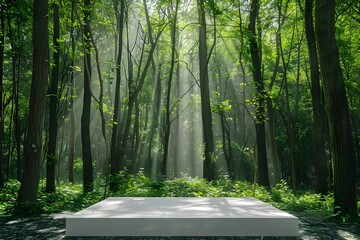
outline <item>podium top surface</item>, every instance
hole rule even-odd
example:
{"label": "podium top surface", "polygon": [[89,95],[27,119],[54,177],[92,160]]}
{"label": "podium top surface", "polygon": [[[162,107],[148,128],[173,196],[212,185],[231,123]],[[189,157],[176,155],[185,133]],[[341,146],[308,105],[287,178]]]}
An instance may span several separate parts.
{"label": "podium top surface", "polygon": [[68,218],[166,218],[241,218],[252,218],[256,219],[263,218],[278,218],[297,219],[296,217],[254,198],[188,198],[174,197],[170,198],[154,197],[110,197],[71,216]]}

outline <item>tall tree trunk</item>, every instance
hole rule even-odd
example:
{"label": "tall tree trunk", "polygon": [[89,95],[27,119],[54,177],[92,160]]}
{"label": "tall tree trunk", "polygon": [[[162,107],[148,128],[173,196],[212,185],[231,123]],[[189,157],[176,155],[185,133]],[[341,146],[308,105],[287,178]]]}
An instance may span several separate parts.
{"label": "tall tree trunk", "polygon": [[200,80],[201,106],[203,129],[204,158],[203,167],[203,177],[208,180],[212,180],[214,177],[214,146],[213,137],[212,120],[212,116],[210,104],[209,82],[208,71],[208,57],[207,53],[206,32],[206,22],[204,4],[204,0],[197,0],[199,20],[199,58]]}
{"label": "tall tree trunk", "polygon": [[135,106],[135,112],[133,128],[133,133],[131,137],[131,141],[130,158],[131,162],[130,169],[130,173],[132,174],[136,174],[137,168],[138,156],[139,158],[138,154],[137,149],[138,151],[138,144],[140,136],[140,116],[139,99],[136,99],[134,106]]}
{"label": "tall tree trunk", "polygon": [[[162,90],[161,85],[161,59],[158,68],[155,63],[153,56],[151,60],[154,80],[153,87],[153,94],[152,113],[151,124],[150,129],[148,145],[148,151],[147,158],[145,164],[145,175],[150,176],[153,171],[152,166],[153,166],[152,155],[152,146],[155,133],[158,125],[160,113],[161,97]],[[143,0],[144,9],[147,23],[149,39],[152,46],[156,44],[155,43],[153,37],[153,32],[147,5],[146,0]]]}
{"label": "tall tree trunk", "polygon": [[33,48],[33,69],[29,109],[29,118],[24,153],[25,164],[24,168],[24,172],[18,197],[19,203],[23,203],[27,201],[36,201],[37,195],[40,171],[40,165],[42,154],[42,133],[43,129],[47,82],[48,78],[49,62],[48,31],[48,0],[35,0],[34,3]]}
{"label": "tall tree trunk", "polygon": [[[16,76],[14,84],[14,99],[15,103],[14,122],[15,142],[16,153],[17,161],[17,178],[20,182],[21,181],[23,168],[23,164],[21,152],[21,131],[19,111],[20,110],[19,101],[19,96],[20,76],[20,56],[18,53],[17,60],[16,68],[15,73],[16,71]],[[20,46],[18,49],[20,53]]]}
{"label": "tall tree trunk", "polygon": [[110,155],[111,159],[110,161],[111,163],[110,174],[113,175],[117,173],[121,170],[120,166],[120,162],[117,155],[117,151],[118,143],[117,144],[119,126],[120,100],[120,95],[121,73],[121,69],[123,37],[124,22],[125,2],[124,0],[121,0],[120,7],[120,11],[117,6],[117,1],[115,1],[116,11],[117,24],[118,34],[117,58],[116,65],[116,75],[115,98],[114,106],[113,121],[113,125],[111,138]]}
{"label": "tall tree trunk", "polygon": [[326,175],[327,168],[325,150],[325,118],[323,105],[321,101],[321,95],[320,76],[318,59],[315,35],[313,16],[313,12],[314,0],[305,0],[305,29],[310,63],[311,85],[312,106],[313,110],[313,134],[314,150],[315,164],[316,186],[316,192],[325,195],[327,194],[327,173]]}
{"label": "tall tree trunk", "polygon": [[4,185],[4,181],[3,160],[3,144],[4,128],[3,107],[3,69],[4,51],[4,47],[5,21],[5,4],[0,4],[0,192]]}
{"label": "tall tree trunk", "polygon": [[264,86],[264,83],[261,71],[261,61],[260,52],[257,40],[256,26],[259,10],[260,5],[258,0],[252,0],[251,3],[250,17],[250,21],[248,27],[250,33],[251,33],[249,41],[250,41],[250,49],[252,64],[253,77],[255,84],[257,106],[255,110],[256,114],[255,126],[256,130],[256,146],[258,165],[258,181],[260,185],[265,186],[269,186],[269,179],[267,157],[266,149],[265,132],[265,105],[266,94]]}
{"label": "tall tree trunk", "polygon": [[74,98],[76,93],[75,78],[75,37],[74,32],[75,12],[76,0],[72,0],[71,15],[71,22],[72,22],[70,30],[71,44],[71,63],[72,69],[70,77],[71,84],[70,97],[71,112],[70,113],[70,128],[69,151],[68,166],[69,178],[69,182],[74,183],[74,169],[75,147],[75,140],[76,142],[75,135],[76,137],[75,132],[76,131],[75,126],[76,122],[75,117],[75,102]]}
{"label": "tall tree trunk", "polygon": [[84,60],[84,87],[83,106],[83,110],[81,118],[81,134],[82,138],[83,168],[83,188],[84,192],[89,192],[93,190],[93,170],[92,159],[90,133],[90,124],[91,102],[91,70],[92,72],[91,63],[91,40],[90,21],[91,17],[90,0],[84,0],[84,43],[85,47]]}
{"label": "tall tree trunk", "polygon": [[154,74],[154,85],[153,83],[154,88],[153,93],[152,114],[150,130],[149,135],[148,150],[147,159],[145,165],[145,172],[147,176],[150,176],[153,171],[152,166],[153,159],[152,155],[152,151],[153,141],[159,121],[161,101],[161,94],[162,90],[161,81],[161,66],[159,66],[159,68],[154,70],[158,71]]}
{"label": "tall tree trunk", "polygon": [[[241,78],[240,82],[242,86],[241,97],[241,103],[245,105],[246,99],[246,71],[243,61],[244,63],[244,49],[246,46],[244,39],[245,37],[245,33],[243,23],[242,13],[241,8],[242,10],[242,5],[241,0],[238,0],[238,11],[239,21],[240,43],[240,47],[238,55],[239,57],[239,61],[241,73]],[[244,157],[244,153],[243,153],[246,146],[245,145],[247,141],[248,137],[247,136],[247,127],[246,112],[247,112],[245,107],[244,106],[241,114],[241,118],[240,127],[241,125],[240,133],[243,136],[240,136],[240,142],[242,146],[242,151],[241,157],[238,163],[237,169],[241,169],[242,164]],[[236,178],[240,180],[240,173],[235,173],[237,174]]]}
{"label": "tall tree trunk", "polygon": [[356,160],[351,127],[349,117],[349,112],[344,81],[344,78],[340,64],[338,48],[336,44],[335,31],[335,0],[316,0],[315,23],[316,35],[321,71],[323,78],[325,98],[330,136],[330,141],[332,149],[334,166],[334,213],[357,215],[356,189],[355,185],[356,177],[356,171],[355,164]]}
{"label": "tall tree trunk", "polygon": [[[7,25],[8,27],[8,32],[7,36],[9,40],[11,48],[11,54],[12,70],[11,68],[13,86],[11,100],[10,98],[11,104],[10,116],[9,121],[10,121],[9,125],[8,144],[8,151],[6,165],[6,173],[8,178],[11,178],[10,167],[12,159],[12,142],[13,132],[14,106],[14,102],[15,96],[14,96],[16,77],[16,63],[15,50],[16,48],[14,43],[13,32],[11,22],[11,16],[10,14],[6,14]],[[7,0],[5,5],[6,7],[6,11],[9,12],[9,10],[12,4],[10,0]],[[20,178],[17,179],[20,180]]]}
{"label": "tall tree trunk", "polygon": [[[138,96],[134,96],[134,83],[133,62],[133,58],[130,45],[129,28],[128,15],[127,11],[125,16],[126,26],[126,43],[127,65],[127,69],[128,75],[127,79],[128,99],[127,109],[125,109],[126,114],[125,127],[124,125],[123,135],[120,137],[121,141],[119,142],[118,159],[121,168],[126,168],[126,155],[129,136],[131,126],[132,118],[132,113],[135,100]],[[141,51],[141,60],[143,56],[144,48]],[[142,46],[144,47],[145,42]],[[140,69],[137,70],[140,71]]]}
{"label": "tall tree trunk", "polygon": [[172,19],[171,38],[171,58],[169,74],[168,81],[166,98],[165,113],[165,128],[164,135],[165,133],[164,144],[164,152],[162,161],[161,174],[164,176],[166,176],[168,156],[170,142],[170,138],[171,124],[172,123],[171,118],[171,110],[170,106],[171,90],[174,72],[175,65],[176,43],[177,42],[176,37],[177,18],[179,1],[175,0],[175,7]]}
{"label": "tall tree trunk", "polygon": [[[99,88],[99,98],[96,98],[92,92],[93,91],[90,91],[93,98],[96,102],[98,105],[99,112],[101,121],[101,132],[104,140],[105,146],[105,155],[106,163],[109,156],[109,146],[106,134],[106,120],[105,116],[103,100],[104,100],[104,83],[101,71],[99,51],[95,42],[91,28],[90,29],[90,33],[89,38],[90,38],[95,55],[96,69],[98,74],[98,78],[100,87]],[[99,161],[97,165],[96,165],[98,170],[102,169],[105,172],[106,176],[108,171],[108,167],[104,167],[104,165],[100,166],[102,165]],[[97,161],[101,160],[97,157]],[[107,165],[109,164],[104,164]]]}
{"label": "tall tree trunk", "polygon": [[[268,119],[267,123],[268,131],[268,144],[271,158],[273,166],[273,177],[274,175],[273,183],[276,184],[280,181],[281,177],[280,170],[280,165],[277,146],[276,141],[276,118],[275,111],[273,105],[273,100],[270,96],[266,99],[267,107],[267,115]],[[270,79],[270,83],[268,86],[269,91],[272,91],[273,87],[275,83],[279,68],[280,60],[280,43],[281,45],[280,36],[281,38],[280,32],[285,19],[280,13],[278,19],[278,28],[275,34],[276,44],[276,55],[274,67],[272,75]]]}
{"label": "tall tree trunk", "polygon": [[[20,57],[21,47],[20,49],[21,41],[19,38],[19,23],[20,25],[19,14],[15,17],[11,18],[12,17],[9,13],[7,17],[8,27],[8,36],[10,41],[11,49],[12,57],[11,55],[12,63],[12,76],[13,80],[12,105],[12,116],[11,120],[13,121],[13,128],[15,135],[15,144],[17,163],[16,161],[17,169],[17,178],[20,182],[22,177],[23,163],[22,165],[23,160],[21,156],[21,138],[20,129],[19,106],[19,91],[20,69]],[[9,10],[11,7],[20,8],[20,7],[18,2],[13,2],[8,0],[6,4]],[[8,159],[10,169],[10,164],[12,157],[12,146],[13,145],[9,144],[9,152]],[[10,21],[14,19],[15,23],[15,30],[12,26]],[[10,133],[10,140],[12,137]],[[11,142],[11,140],[8,141]]]}
{"label": "tall tree trunk", "polygon": [[55,168],[57,164],[58,158],[56,151],[57,140],[58,124],[57,120],[58,98],[58,89],[59,71],[59,67],[60,60],[59,56],[60,48],[60,44],[58,40],[60,39],[60,22],[59,5],[55,3],[53,6],[54,11],[53,16],[54,31],[53,36],[54,51],[53,56],[54,65],[52,71],[52,76],[51,83],[49,91],[50,104],[49,105],[49,138],[47,156],[47,161],[46,165],[47,169],[46,174],[46,192],[55,192]]}

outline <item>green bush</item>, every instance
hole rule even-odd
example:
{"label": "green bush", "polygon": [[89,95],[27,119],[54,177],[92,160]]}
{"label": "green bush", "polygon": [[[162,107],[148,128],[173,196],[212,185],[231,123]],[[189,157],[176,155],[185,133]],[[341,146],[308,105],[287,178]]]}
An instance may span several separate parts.
{"label": "green bush", "polygon": [[[300,212],[304,211],[318,215],[331,216],[333,207],[333,198],[332,194],[324,196],[310,192],[305,192],[295,196],[286,181],[281,181],[274,187],[270,191],[266,188],[243,181],[234,181],[225,176],[221,177],[220,179],[209,182],[203,179],[184,177],[171,180],[166,180],[162,177],[152,178],[147,178],[142,171],[134,176],[123,171],[111,179],[118,187],[116,191],[107,192],[107,196],[104,196],[104,190],[105,182],[104,177],[99,177],[99,180],[94,183],[94,191],[89,193],[83,194],[82,184],[60,183],[55,193],[45,193],[45,180],[40,181],[38,200],[35,204],[24,206],[34,213],[39,211],[48,213],[52,212],[71,211],[78,211],[100,201],[105,197],[111,196],[146,197],[254,197],[282,209]],[[13,208],[16,203],[17,194],[21,184],[15,180],[9,180],[5,185],[0,194],[0,213],[3,213]],[[360,209],[360,202],[358,202],[359,207]]]}
{"label": "green bush", "polygon": [[161,196],[166,197],[199,197],[208,196],[209,192],[213,191],[212,190],[210,185],[206,180],[197,178],[188,178],[182,177],[184,178],[179,178],[172,180],[166,180],[162,189],[161,190]]}
{"label": "green bush", "polygon": [[20,186],[20,182],[15,179],[10,179],[9,181],[5,182],[4,187],[1,189],[0,194],[0,214],[8,211],[13,207],[16,201],[18,192],[19,192]]}

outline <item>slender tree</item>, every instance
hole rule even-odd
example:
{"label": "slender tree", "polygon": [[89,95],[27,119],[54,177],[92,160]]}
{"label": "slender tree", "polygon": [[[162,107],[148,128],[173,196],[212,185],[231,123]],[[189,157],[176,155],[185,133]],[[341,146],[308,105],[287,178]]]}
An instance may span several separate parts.
{"label": "slender tree", "polygon": [[[160,112],[162,87],[161,82],[161,62],[157,68],[154,57],[152,55],[151,59],[152,69],[154,81],[153,84],[153,99],[151,113],[152,118],[151,119],[151,123],[148,136],[148,152],[146,155],[146,162],[144,163],[145,167],[145,173],[150,177],[152,170],[152,152],[153,140],[155,135],[159,120]],[[148,30],[148,33],[150,44],[155,47],[155,42],[153,36],[153,31],[146,0],[143,0],[143,2]]]}
{"label": "slender tree", "polygon": [[212,117],[210,103],[209,81],[208,70],[208,56],[207,52],[206,31],[206,20],[205,11],[204,0],[197,0],[199,23],[199,59],[200,81],[201,105],[202,120],[203,126],[203,134],[204,154],[203,173],[203,177],[209,180],[212,180],[214,176],[214,142],[213,138]]}
{"label": "slender tree", "polygon": [[1,190],[4,184],[4,180],[3,161],[3,145],[4,127],[3,106],[3,75],[4,51],[4,47],[5,21],[5,9],[4,11],[5,4],[0,4],[0,190]]}
{"label": "slender tree", "polygon": [[58,108],[58,88],[60,61],[60,45],[59,41],[60,37],[60,20],[59,5],[56,3],[52,4],[54,13],[53,14],[53,43],[54,47],[53,58],[54,65],[52,69],[51,84],[50,83],[49,96],[50,100],[49,109],[49,138],[47,156],[47,161],[46,165],[47,169],[46,174],[46,192],[55,192],[55,169],[58,158],[56,153],[56,149],[58,128],[57,114]]}
{"label": "slender tree", "polygon": [[117,143],[119,127],[120,99],[121,70],[121,66],[123,47],[123,39],[124,21],[125,5],[125,1],[121,0],[120,5],[120,9],[118,9],[118,1],[115,0],[114,3],[117,22],[118,37],[117,42],[117,47],[118,53],[117,51],[116,70],[116,76],[115,97],[113,117],[113,125],[111,138],[110,153],[110,159],[111,157],[110,164],[111,162],[110,174],[113,175],[117,173],[121,170],[120,166],[120,162],[117,156],[118,151],[117,148],[118,144]]}
{"label": "slender tree", "polygon": [[326,108],[327,112],[334,167],[334,212],[340,214],[357,215],[356,189],[355,185],[356,177],[356,171],[355,164],[356,160],[351,127],[349,119],[349,111],[344,81],[344,77],[342,71],[339,58],[339,53],[335,36],[335,12],[336,0],[316,0],[315,20],[315,31],[319,56],[319,59],[324,86]]}
{"label": "slender tree", "polygon": [[75,20],[75,14],[76,0],[72,0],[71,5],[71,26],[70,30],[71,46],[71,64],[70,64],[72,68],[70,75],[71,88],[70,95],[70,104],[71,108],[70,117],[70,128],[69,151],[68,165],[69,177],[69,182],[73,183],[74,181],[74,169],[75,147],[75,126],[76,122],[75,117],[75,108],[74,99],[76,94],[75,81],[75,43],[75,36],[74,32],[75,30],[74,26]]}
{"label": "slender tree", "polygon": [[18,198],[20,204],[29,201],[36,201],[38,188],[40,169],[40,165],[42,153],[42,133],[43,129],[47,82],[48,78],[49,62],[48,31],[48,0],[34,0],[34,15],[33,19],[34,23],[33,28],[33,67],[32,82],[31,87],[29,109],[29,117],[27,135],[25,144],[24,155],[25,162],[24,171]]}
{"label": "slender tree", "polygon": [[324,195],[327,194],[327,183],[325,145],[325,113],[323,105],[321,101],[321,93],[319,64],[318,60],[316,43],[314,25],[313,14],[314,0],[305,0],[305,7],[304,11],[305,15],[305,28],[310,64],[311,91],[313,114],[313,136],[314,148],[315,164],[316,186],[316,191],[319,193]]}
{"label": "slender tree", "polygon": [[261,71],[261,62],[260,51],[257,40],[256,24],[258,17],[260,5],[260,0],[252,0],[251,2],[250,19],[248,29],[250,33],[249,40],[252,65],[253,78],[255,83],[256,97],[256,107],[255,111],[256,119],[255,125],[256,131],[256,146],[258,165],[258,178],[259,184],[265,186],[269,186],[269,178],[268,169],[266,148],[265,133],[265,103],[266,95],[263,78]]}
{"label": "slender tree", "polygon": [[[11,130],[9,134],[9,139],[12,139],[12,129],[15,134],[15,146],[17,163],[17,179],[21,181],[23,166],[22,162],[21,147],[21,137],[20,122],[19,109],[20,111],[19,102],[19,95],[21,60],[22,41],[20,37],[20,26],[21,22],[19,14],[15,14],[15,16],[11,14],[7,14],[8,36],[11,48],[11,57],[12,89],[12,97],[11,116],[10,120],[12,120],[11,125]],[[15,1],[7,0],[6,4],[9,13],[12,8],[20,9],[22,3]],[[8,149],[9,152],[8,157],[8,168],[10,168],[12,157],[12,144],[9,144]]]}
{"label": "slender tree", "polygon": [[[292,29],[290,40],[290,47],[288,53],[285,53],[284,46],[282,39],[282,35],[280,30],[278,36],[279,46],[279,50],[282,66],[283,73],[282,74],[282,79],[284,91],[285,99],[285,103],[286,111],[282,112],[283,121],[286,128],[287,137],[289,145],[289,154],[291,170],[291,183],[293,192],[296,194],[297,190],[297,166],[296,137],[296,120],[298,109],[298,90],[294,96],[295,106],[292,108],[290,105],[290,93],[288,68],[290,63],[291,57],[291,53],[294,45],[295,33],[295,28]],[[280,0],[280,4],[278,6],[278,11],[280,16],[287,13],[282,11],[282,5]]]}
{"label": "slender tree", "polygon": [[172,6],[173,14],[172,18],[171,39],[171,58],[169,74],[167,88],[166,96],[165,113],[165,126],[164,133],[165,137],[164,142],[164,152],[162,161],[161,174],[164,176],[166,176],[168,156],[170,141],[169,143],[170,138],[171,124],[172,123],[171,116],[171,109],[170,105],[171,97],[171,89],[173,80],[175,64],[176,45],[177,41],[176,37],[177,19],[178,12],[179,0],[175,0],[174,6],[175,8],[174,10]]}
{"label": "slender tree", "polygon": [[81,129],[83,161],[83,188],[84,192],[89,192],[93,190],[93,174],[92,155],[91,151],[90,128],[91,100],[91,73],[92,69],[91,62],[91,34],[90,25],[91,13],[90,9],[91,5],[91,0],[84,0],[84,45],[85,49],[84,58],[84,82],[83,105],[83,110],[81,118]]}

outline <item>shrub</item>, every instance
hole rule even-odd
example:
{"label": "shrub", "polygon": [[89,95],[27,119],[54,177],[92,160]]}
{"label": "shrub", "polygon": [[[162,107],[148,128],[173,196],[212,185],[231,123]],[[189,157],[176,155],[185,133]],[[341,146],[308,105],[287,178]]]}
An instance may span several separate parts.
{"label": "shrub", "polygon": [[20,182],[15,179],[11,179],[6,182],[5,183],[3,188],[1,189],[0,194],[0,213],[9,211],[14,205],[16,201],[18,192],[19,192],[20,186]]}

